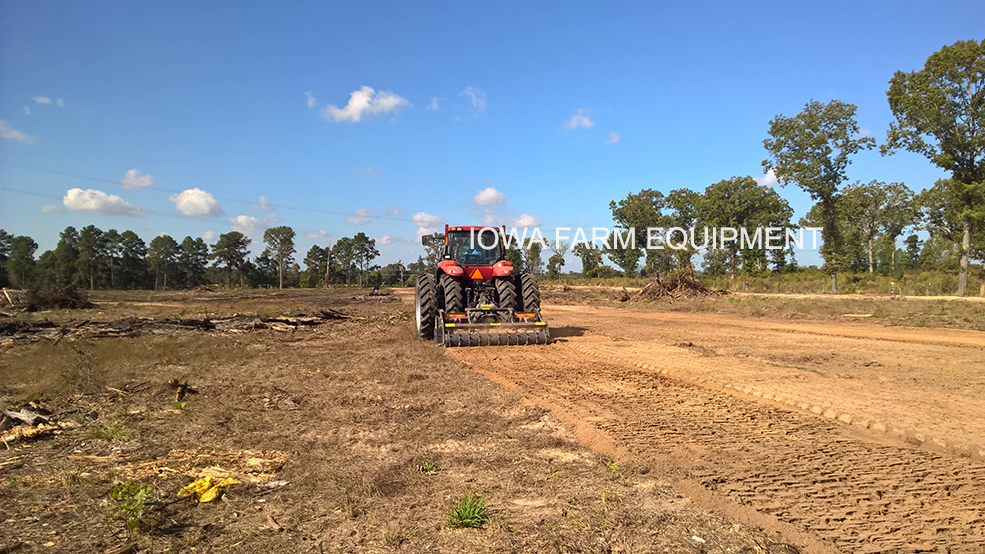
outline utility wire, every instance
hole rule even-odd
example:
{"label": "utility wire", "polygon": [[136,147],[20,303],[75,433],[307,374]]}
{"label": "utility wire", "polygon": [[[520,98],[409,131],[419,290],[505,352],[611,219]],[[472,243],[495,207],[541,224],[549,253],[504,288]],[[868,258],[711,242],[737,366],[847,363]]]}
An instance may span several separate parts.
{"label": "utility wire", "polygon": [[[19,164],[4,162],[3,167],[12,167],[42,173],[95,182],[118,185],[121,181],[63,172]],[[351,213],[339,211],[274,204],[275,208],[280,209],[334,215],[351,216]],[[369,215],[369,219],[381,219],[406,222],[413,222],[413,219],[382,215]],[[213,196],[216,200],[251,205],[257,202],[227,197]],[[153,185],[145,188],[161,192],[179,194],[183,191],[159,187]],[[145,211],[159,215],[178,215],[145,209]],[[2,186],[3,190],[7,190],[31,194],[25,191]]]}

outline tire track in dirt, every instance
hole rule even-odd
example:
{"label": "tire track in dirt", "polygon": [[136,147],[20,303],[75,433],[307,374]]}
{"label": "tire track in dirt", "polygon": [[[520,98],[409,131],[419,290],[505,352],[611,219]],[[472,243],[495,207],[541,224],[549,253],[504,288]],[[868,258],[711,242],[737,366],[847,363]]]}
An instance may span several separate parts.
{"label": "tire track in dirt", "polygon": [[881,440],[826,420],[676,381],[652,372],[609,364],[557,344],[548,347],[459,349],[448,353],[499,382],[514,386],[548,407],[559,407],[570,424],[593,427],[603,437],[609,451],[625,452],[686,488],[691,484],[708,492],[712,508],[729,508],[719,501],[752,508],[783,524],[776,528],[792,527],[842,552],[948,551],[953,553],[985,551],[985,464],[962,458],[941,455],[901,443]]}

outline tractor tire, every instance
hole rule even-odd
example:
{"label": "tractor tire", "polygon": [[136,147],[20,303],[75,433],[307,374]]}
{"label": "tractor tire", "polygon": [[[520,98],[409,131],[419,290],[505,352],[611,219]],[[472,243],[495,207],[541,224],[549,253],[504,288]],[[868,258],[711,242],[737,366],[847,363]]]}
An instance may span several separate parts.
{"label": "tractor tire", "polygon": [[517,300],[517,310],[523,312],[530,312],[539,311],[540,305],[540,298],[539,285],[535,274],[526,273],[519,276],[519,296]]}
{"label": "tractor tire", "polygon": [[439,284],[442,289],[444,301],[444,306],[443,308],[446,313],[459,313],[463,312],[465,308],[464,301],[464,291],[461,281],[446,274],[442,273],[439,277]]}
{"label": "tractor tire", "polygon": [[427,274],[420,274],[418,278],[415,290],[415,304],[417,333],[419,338],[426,340],[430,340],[434,339],[435,322],[437,315],[437,291],[435,285],[434,276]]}
{"label": "tractor tire", "polygon": [[497,295],[498,307],[503,308],[515,309],[516,299],[516,286],[512,279],[507,277],[505,278],[499,278],[495,279],[495,284]]}

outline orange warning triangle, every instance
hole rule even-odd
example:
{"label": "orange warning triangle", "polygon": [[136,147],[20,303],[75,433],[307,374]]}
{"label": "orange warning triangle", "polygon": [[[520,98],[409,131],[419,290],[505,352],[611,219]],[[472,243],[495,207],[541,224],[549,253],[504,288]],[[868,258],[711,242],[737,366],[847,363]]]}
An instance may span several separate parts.
{"label": "orange warning triangle", "polygon": [[481,272],[477,269],[475,269],[471,275],[470,277],[474,280],[481,280],[482,276]]}

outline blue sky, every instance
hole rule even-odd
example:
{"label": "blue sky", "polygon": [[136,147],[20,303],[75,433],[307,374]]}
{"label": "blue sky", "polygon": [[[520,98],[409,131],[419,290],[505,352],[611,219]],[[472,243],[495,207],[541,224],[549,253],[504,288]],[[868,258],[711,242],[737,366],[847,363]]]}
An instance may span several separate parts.
{"label": "blue sky", "polygon": [[[884,91],[894,71],[919,69],[932,52],[957,40],[984,39],[985,2],[927,2],[629,3],[420,3],[20,2],[0,0],[0,228],[34,237],[42,251],[53,247],[65,226],[132,229],[148,241],[159,233],[212,237],[232,229],[248,231],[258,252],[264,226],[287,224],[298,230],[298,260],[312,244],[361,232],[378,239],[382,262],[414,260],[421,252],[417,231],[447,223],[538,223],[545,230],[564,225],[611,226],[608,202],[645,188],[703,190],[708,184],[737,175],[761,176],[768,121],[777,114],[794,115],[810,100],[854,102],[860,126],[882,142],[891,118]],[[871,151],[855,157],[849,180],[903,181],[918,191],[944,175],[922,157],[904,152],[888,158]],[[809,197],[792,186],[779,189],[800,217],[811,207]],[[817,255],[804,252],[801,263],[816,263]]]}

